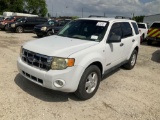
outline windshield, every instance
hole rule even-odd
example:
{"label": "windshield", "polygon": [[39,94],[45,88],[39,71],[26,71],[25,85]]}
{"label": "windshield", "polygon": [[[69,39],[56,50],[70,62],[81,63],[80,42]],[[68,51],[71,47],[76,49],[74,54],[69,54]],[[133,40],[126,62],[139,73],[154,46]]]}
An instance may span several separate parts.
{"label": "windshield", "polygon": [[61,36],[72,38],[75,38],[84,40],[95,41],[100,42],[103,38],[107,29],[108,25],[108,22],[104,21],[106,22],[91,20],[77,20],[73,21],[68,24],[60,31],[58,35]]}
{"label": "windshield", "polygon": [[44,24],[48,25],[55,25],[56,22],[53,20],[50,20]]}
{"label": "windshield", "polygon": [[151,27],[152,28],[160,28],[160,23],[153,23]]}

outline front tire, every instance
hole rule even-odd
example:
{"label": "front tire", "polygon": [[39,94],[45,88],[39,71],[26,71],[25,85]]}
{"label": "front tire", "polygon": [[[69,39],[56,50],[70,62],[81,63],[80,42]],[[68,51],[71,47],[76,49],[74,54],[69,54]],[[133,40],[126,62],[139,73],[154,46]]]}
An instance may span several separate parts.
{"label": "front tire", "polygon": [[97,66],[93,65],[92,65],[88,67],[84,72],[81,78],[77,91],[76,90],[75,95],[79,98],[83,100],[85,100],[89,99],[94,96],[99,86],[101,79],[101,74],[100,70]]}
{"label": "front tire", "polygon": [[138,54],[137,50],[134,50],[131,55],[129,60],[124,66],[125,69],[129,70],[133,69],[136,63],[137,58],[137,54]]}
{"label": "front tire", "polygon": [[16,28],[16,32],[19,33],[23,33],[23,27],[19,26]]}
{"label": "front tire", "polygon": [[39,38],[43,37],[43,35],[41,35],[37,34],[38,39]]}
{"label": "front tire", "polygon": [[53,35],[53,32],[52,31],[48,31],[47,34],[47,36],[49,36]]}

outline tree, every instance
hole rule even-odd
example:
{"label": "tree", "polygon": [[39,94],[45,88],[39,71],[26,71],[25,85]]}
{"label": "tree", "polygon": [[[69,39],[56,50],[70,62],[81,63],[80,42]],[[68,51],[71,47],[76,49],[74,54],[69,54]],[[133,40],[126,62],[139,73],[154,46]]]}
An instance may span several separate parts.
{"label": "tree", "polygon": [[143,22],[143,20],[145,16],[137,16],[133,17],[133,21],[134,20],[137,22]]}
{"label": "tree", "polygon": [[24,8],[25,12],[32,14],[38,14],[40,16],[44,16],[42,17],[46,16],[47,12],[48,12],[46,2],[46,0],[24,0]]}
{"label": "tree", "polygon": [[23,1],[25,0],[0,0],[0,9],[1,15],[4,11],[17,12],[23,12],[23,6],[24,2]]}
{"label": "tree", "polygon": [[1,15],[4,11],[11,12],[27,13],[34,14],[38,14],[40,16],[44,16],[46,15],[48,10],[47,9],[46,0],[0,0],[0,13]]}

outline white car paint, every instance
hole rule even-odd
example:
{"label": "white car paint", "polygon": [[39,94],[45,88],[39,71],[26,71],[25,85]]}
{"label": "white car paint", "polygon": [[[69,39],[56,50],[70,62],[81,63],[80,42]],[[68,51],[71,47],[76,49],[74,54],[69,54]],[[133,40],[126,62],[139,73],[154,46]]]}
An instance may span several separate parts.
{"label": "white car paint", "polygon": [[[140,34],[141,37],[144,37],[144,40],[147,36],[148,28],[146,23],[138,23],[138,27]],[[140,26],[140,25],[145,26],[143,28],[141,27]]]}
{"label": "white car paint", "polygon": [[[50,69],[49,71],[45,71],[41,69],[33,67],[29,65],[22,61],[21,57],[18,58],[17,65],[20,73],[25,77],[31,81],[44,87],[55,90],[66,92],[75,92],[77,89],[81,78],[86,68],[90,65],[95,62],[98,62],[102,64],[102,75],[107,70],[111,68],[124,61],[128,60],[131,55],[132,51],[137,47],[139,47],[140,35],[136,35],[133,31],[133,36],[128,39],[122,39],[122,41],[118,43],[107,43],[107,39],[111,28],[113,24],[113,23],[120,22],[129,22],[132,27],[131,22],[135,22],[136,21],[121,19],[116,19],[110,18],[112,19],[104,18],[85,18],[88,20],[92,20],[105,21],[109,22],[109,25],[104,37],[101,42],[89,41],[72,38],[63,37],[59,36],[52,36],[28,42],[27,43],[23,45],[23,48],[36,53],[42,54],[48,56],[52,56],[68,58],[73,58],[75,59],[75,63],[73,67],[69,67],[63,70],[54,70]],[[30,75],[43,80],[43,84],[39,84],[39,83],[24,75],[23,72],[24,71]],[[54,83],[57,80],[63,80],[65,84],[64,85],[64,86],[60,88],[55,86]],[[120,47],[121,43],[125,44],[123,45],[125,46]],[[136,41],[132,42],[133,38]],[[85,19],[84,17],[82,20]]]}

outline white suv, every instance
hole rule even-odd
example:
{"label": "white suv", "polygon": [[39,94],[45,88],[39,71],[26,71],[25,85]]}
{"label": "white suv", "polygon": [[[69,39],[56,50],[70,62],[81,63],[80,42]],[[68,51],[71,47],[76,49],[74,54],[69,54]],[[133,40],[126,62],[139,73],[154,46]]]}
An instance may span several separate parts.
{"label": "white suv", "polygon": [[123,19],[105,18],[85,18],[79,19],[73,21],[68,24],[56,35],[32,41],[26,43],[22,46],[21,51],[20,57],[18,59],[18,67],[20,74],[29,80],[37,84],[47,88],[59,91],[68,92],[73,92],[80,98],[84,100],[91,98],[96,92],[98,88],[103,75],[107,72],[113,70],[113,69],[122,65],[127,69],[131,69],[135,66],[140,43],[140,37],[137,25],[135,21]]}

